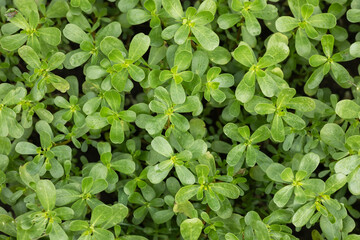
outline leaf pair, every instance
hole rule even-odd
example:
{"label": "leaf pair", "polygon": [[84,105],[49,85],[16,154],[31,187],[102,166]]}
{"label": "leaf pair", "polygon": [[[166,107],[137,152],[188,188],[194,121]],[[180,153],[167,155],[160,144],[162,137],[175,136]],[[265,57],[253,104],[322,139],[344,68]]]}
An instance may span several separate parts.
{"label": "leaf pair", "polygon": [[167,123],[171,123],[175,128],[182,132],[187,131],[190,127],[188,119],[180,113],[194,112],[193,114],[197,112],[201,105],[198,97],[194,96],[190,96],[186,98],[183,104],[174,104],[171,99],[170,95],[166,89],[162,87],[155,88],[154,100],[150,101],[149,108],[153,112],[158,114],[154,117],[147,115],[140,115],[136,122],[139,126],[144,128],[152,135],[159,133],[162,131]]}
{"label": "leaf pair", "polygon": [[102,29],[95,34],[96,37],[90,36],[81,29],[78,25],[71,23],[67,24],[63,30],[64,36],[69,40],[80,45],[80,49],[78,49],[68,52],[66,55],[65,68],[72,69],[81,65],[85,63],[90,57],[93,64],[96,64],[98,60],[98,49],[102,40],[108,36],[119,37],[122,31],[120,23],[116,22],[112,22]]}
{"label": "leaf pair", "polygon": [[257,81],[263,94],[268,97],[271,97],[277,94],[282,83],[274,74],[265,70],[285,60],[289,53],[289,49],[287,45],[288,40],[284,35],[277,33],[270,38],[267,45],[267,49],[263,57],[261,57],[257,62],[254,52],[246,42],[240,42],[240,43],[233,53],[234,59],[249,69],[243,77],[243,78],[236,88],[235,95],[238,100],[245,103],[251,100],[255,93],[255,83]]}
{"label": "leaf pair", "polygon": [[221,70],[219,67],[213,67],[208,70],[206,77],[206,86],[204,94],[204,98],[208,101],[210,101],[211,96],[216,102],[221,103],[225,101],[226,99],[226,94],[221,90],[223,87],[224,91],[226,88],[230,88],[234,83],[234,77],[230,74],[220,74]]}
{"label": "leaf pair", "polygon": [[266,172],[269,177],[274,180],[278,179],[290,184],[285,186],[276,192],[273,199],[275,203],[278,207],[283,207],[288,203],[294,192],[295,196],[294,201],[296,203],[304,204],[306,201],[306,195],[304,191],[305,190],[313,192],[317,194],[324,192],[325,188],[325,184],[322,180],[318,179],[308,179],[312,173],[317,167],[319,165],[320,159],[318,155],[313,153],[307,153],[301,160],[298,168],[296,174],[294,174],[292,168],[285,168],[280,172],[278,166],[280,167],[280,164],[273,167],[270,165]]}
{"label": "leaf pair", "polygon": [[65,54],[61,53],[62,52],[57,52],[50,57],[50,58],[45,61],[41,62],[39,57],[35,50],[29,46],[22,46],[18,51],[19,55],[30,67],[34,69],[34,73],[31,75],[30,80],[35,81],[36,89],[32,89],[32,94],[35,95],[34,98],[42,98],[45,94],[47,90],[47,85],[52,85],[56,89],[63,93],[70,89],[70,85],[66,80],[59,76],[50,72],[60,67],[63,63],[65,59]]}
{"label": "leaf pair", "polygon": [[109,107],[103,106],[100,111],[100,116],[107,119],[107,122],[111,125],[110,130],[110,139],[113,143],[118,144],[122,143],[125,137],[123,132],[128,130],[128,123],[136,121],[136,112],[129,110],[121,110],[121,97],[118,92],[114,90],[110,90],[105,93],[104,96]]}
{"label": "leaf pair", "polygon": [[262,142],[266,140],[270,137],[270,132],[266,124],[260,127],[250,136],[250,130],[248,126],[239,127],[233,123],[229,123],[224,126],[224,133],[230,138],[234,141],[242,143],[238,145],[231,149],[231,150],[227,155],[226,162],[231,166],[236,166],[241,167],[244,160],[243,155],[245,155],[246,164],[251,167],[255,165],[259,154],[258,153],[259,151],[256,144]]}
{"label": "leaf pair", "polygon": [[333,14],[329,13],[324,13],[314,14],[314,6],[310,4],[305,4],[305,1],[290,6],[291,10],[294,16],[295,17],[283,16],[278,18],[275,23],[276,29],[280,32],[288,32],[296,28],[297,29],[295,37],[295,48],[297,53],[301,56],[308,58],[311,52],[312,48],[312,44],[308,38],[315,39],[319,36],[319,32],[315,28],[324,29],[330,29],[336,27],[336,18]]}
{"label": "leaf pair", "polygon": [[42,50],[52,48],[50,47],[55,47],[60,44],[61,40],[61,33],[59,29],[55,27],[48,27],[45,25],[40,26],[40,21],[39,16],[38,9],[35,1],[27,1],[26,3],[22,1],[15,1],[15,5],[20,11],[20,12],[14,9],[9,9],[5,14],[13,26],[16,30],[23,29],[20,33],[8,36],[3,36],[0,41],[1,47],[9,51],[14,51],[20,47],[26,42],[28,46],[29,46],[36,50],[36,52],[42,52]]}
{"label": "leaf pair", "polygon": [[122,204],[117,203],[112,206],[108,206],[103,204],[96,206],[92,211],[91,217],[89,222],[84,220],[75,220],[70,222],[69,229],[74,232],[82,232],[82,239],[88,239],[92,238],[97,239],[107,239],[111,240],[115,239],[113,233],[107,229],[111,228],[124,220],[128,213],[128,208]]}
{"label": "leaf pair", "polygon": [[16,119],[17,114],[13,109],[13,105],[18,105],[25,98],[27,93],[25,88],[21,87],[15,87],[12,85],[3,82],[0,86],[0,96],[1,101],[0,110],[0,136],[3,137],[11,136],[9,137],[19,138],[23,135],[24,131],[24,127],[20,125]]}
{"label": "leaf pair", "polygon": [[177,175],[182,184],[189,185],[193,184],[195,181],[195,177],[193,174],[185,165],[192,157],[192,152],[185,150],[175,155],[171,146],[167,140],[163,136],[158,136],[153,139],[151,143],[152,148],[159,154],[165,157],[167,159],[154,166],[151,166],[148,172],[147,176],[150,182],[154,184],[160,183],[164,179],[168,176],[169,173],[174,166]]}
{"label": "leaf pair", "polygon": [[239,22],[244,18],[245,22],[245,26],[248,33],[252,36],[258,36],[261,32],[261,27],[258,19],[269,20],[275,19],[277,16],[277,8],[273,5],[267,4],[265,0],[244,1],[242,0],[232,0],[230,5],[231,9],[237,13],[231,13],[221,14],[218,19],[217,22],[221,29],[227,29],[232,27]]}
{"label": "leaf pair", "polygon": [[348,88],[352,86],[353,80],[351,76],[345,68],[336,62],[343,61],[342,53],[340,52],[333,55],[334,39],[333,35],[324,35],[321,39],[321,43],[325,56],[319,55],[317,54],[313,55],[309,58],[309,62],[311,66],[316,68],[309,78],[306,82],[305,87],[305,92],[308,88],[310,92],[311,92],[317,89],[326,74],[330,72],[334,80],[343,88]]}
{"label": "leaf pair", "polygon": [[254,111],[259,114],[265,115],[270,114],[274,114],[271,123],[271,135],[274,140],[278,142],[283,142],[285,139],[285,130],[283,121],[285,121],[288,125],[297,130],[300,130],[306,127],[306,122],[299,116],[293,113],[286,110],[288,108],[294,109],[303,112],[307,112],[312,111],[315,107],[315,102],[311,98],[305,97],[293,97],[296,93],[295,89],[291,88],[281,90],[277,97],[276,103],[272,103],[271,101],[267,101],[256,103],[258,99],[255,99],[254,104]]}
{"label": "leaf pair", "polygon": [[[219,46],[219,39],[217,35],[212,29],[204,26],[209,23],[213,20],[214,16],[212,12],[204,10],[205,11],[200,11],[192,7],[187,8],[186,13],[184,14],[182,6],[179,0],[163,0],[162,3],[163,7],[168,14],[177,21],[182,23],[177,23],[169,26],[164,29],[161,35],[163,39],[168,40],[174,38],[174,40],[177,44],[181,45],[185,43],[191,33],[193,34],[200,45],[206,50],[211,51]],[[199,8],[201,10],[201,4]]]}
{"label": "leaf pair", "polygon": [[91,79],[95,79],[102,78],[106,76],[105,82],[110,82],[113,87],[120,92],[124,90],[129,76],[135,81],[140,82],[145,78],[145,71],[136,64],[147,51],[149,47],[150,43],[150,38],[142,33],[139,33],[133,37],[132,41],[131,41],[128,54],[122,42],[118,39],[114,37],[108,36],[103,39],[100,45],[101,51],[108,57],[111,62],[102,61],[101,66],[95,65],[89,66],[86,70],[86,75]]}

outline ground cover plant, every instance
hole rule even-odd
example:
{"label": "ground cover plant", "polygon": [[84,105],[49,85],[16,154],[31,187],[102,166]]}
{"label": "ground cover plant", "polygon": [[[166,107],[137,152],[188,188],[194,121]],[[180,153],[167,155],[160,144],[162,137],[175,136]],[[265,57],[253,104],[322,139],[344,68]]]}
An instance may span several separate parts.
{"label": "ground cover plant", "polygon": [[360,0],[131,0],[0,0],[0,239],[101,240],[144,240],[148,239],[273,240],[309,239],[316,240],[360,240]]}

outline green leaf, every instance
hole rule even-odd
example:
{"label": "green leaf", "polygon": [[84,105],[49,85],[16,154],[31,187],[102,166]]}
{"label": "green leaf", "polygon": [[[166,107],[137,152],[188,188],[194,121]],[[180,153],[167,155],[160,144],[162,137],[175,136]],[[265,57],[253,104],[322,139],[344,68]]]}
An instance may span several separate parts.
{"label": "green leaf", "polygon": [[269,231],[266,225],[260,220],[256,221],[253,226],[255,227],[254,228],[256,239],[263,240],[269,240],[271,239],[269,235]]}
{"label": "green leaf", "polygon": [[77,67],[81,65],[87,61],[90,58],[91,54],[90,52],[80,51],[72,55],[71,56],[69,60],[72,67]]}
{"label": "green leaf", "polygon": [[138,25],[143,23],[146,22],[151,19],[151,14],[150,14],[146,11],[142,9],[130,9],[127,13],[127,18],[128,22],[132,25]]}
{"label": "green leaf", "polygon": [[292,98],[287,104],[288,107],[302,112],[309,112],[314,110],[316,106],[314,100],[310,98],[306,97],[294,97],[296,98]]}
{"label": "green leaf", "polygon": [[357,151],[359,151],[360,149],[360,135],[355,135],[348,137],[346,140],[346,145],[350,147],[350,149]]}
{"label": "green leaf", "polygon": [[71,220],[73,218],[74,214],[74,212],[71,208],[67,207],[59,207],[61,208],[56,208],[54,211],[58,217],[59,216],[62,220]]}
{"label": "green leaf", "polygon": [[175,165],[175,169],[179,179],[180,180],[182,184],[187,185],[191,185],[195,183],[195,178],[191,171],[188,169],[183,165]]}
{"label": "green leaf", "polygon": [[210,209],[214,211],[219,211],[221,207],[220,202],[217,195],[210,189],[206,191],[205,192],[205,199]]}
{"label": "green leaf", "polygon": [[331,62],[331,72],[335,81],[342,87],[344,88],[348,88],[352,86],[353,80],[352,76],[349,73],[346,68],[345,68],[341,65],[335,62]]}
{"label": "green leaf", "polygon": [[101,117],[99,112],[97,112],[93,114],[86,117],[85,121],[87,126],[91,129],[100,129],[108,125],[108,123],[105,117]]}
{"label": "green leaf", "polygon": [[111,217],[112,213],[112,208],[106,205],[97,205],[93,210],[91,215],[90,224],[94,226],[98,226],[103,223],[107,221],[110,215]]}
{"label": "green leaf", "polygon": [[178,113],[175,113],[171,115],[170,118],[171,123],[181,131],[183,132],[187,131],[190,127],[190,125],[188,119],[184,116]]}
{"label": "green leaf", "polygon": [[37,154],[37,150],[36,152],[37,146],[29,142],[20,142],[16,144],[15,151],[20,154],[28,155],[32,155]]}
{"label": "green leaf", "polygon": [[124,134],[123,123],[119,120],[115,119],[112,123],[111,125],[110,132],[110,138],[111,142],[115,143],[116,144],[121,144],[124,140]]}
{"label": "green leaf", "polygon": [[360,16],[359,18],[360,10],[360,9],[356,8],[352,9],[350,9],[348,10],[346,15],[348,20],[350,21],[348,22],[355,23],[360,22]]}
{"label": "green leaf", "polygon": [[55,97],[54,101],[55,105],[61,108],[70,108],[71,106],[71,105],[66,99],[61,96],[56,96],[58,97]]}
{"label": "green leaf", "polygon": [[322,81],[324,77],[325,74],[328,74],[326,73],[324,73],[324,64],[316,69],[315,70],[311,75],[309,79],[307,80],[306,85],[309,89],[314,89],[318,87]]}
{"label": "green leaf", "polygon": [[205,25],[213,21],[214,17],[213,13],[210,12],[210,11],[202,10],[204,11],[199,11],[192,19],[192,21],[196,24],[201,25]]}
{"label": "green leaf", "polygon": [[261,126],[255,130],[255,132],[251,135],[250,140],[252,144],[256,144],[264,141],[269,138],[271,134],[269,128],[265,125],[263,125]]}
{"label": "green leaf", "polygon": [[175,80],[173,80],[171,81],[170,90],[170,94],[172,102],[176,104],[182,104],[185,102],[186,98],[186,94],[184,88],[181,83],[176,83]]}
{"label": "green leaf", "polygon": [[292,223],[297,227],[301,227],[305,225],[310,219],[314,213],[315,211],[315,205],[313,202],[309,202],[298,209],[295,213],[292,219]]}
{"label": "green leaf", "polygon": [[166,12],[172,17],[179,20],[183,17],[184,14],[182,6],[180,1],[178,0],[162,0],[162,5]]}
{"label": "green leaf", "polygon": [[255,106],[255,112],[262,115],[265,115],[274,113],[276,110],[275,106],[272,104],[264,103],[260,103]]}
{"label": "green leaf", "polygon": [[360,169],[358,166],[357,168],[350,176],[348,182],[348,187],[350,192],[354,195],[360,195]]}
{"label": "green leaf", "polygon": [[324,56],[315,54],[316,55],[312,55],[309,59],[309,64],[313,67],[318,67],[326,62],[327,62],[328,59],[325,57]]}
{"label": "green leaf", "polygon": [[36,3],[34,1],[26,0],[15,0],[14,3],[19,10],[27,17],[29,17],[31,12],[37,12],[38,10]]}
{"label": "green leaf", "polygon": [[65,17],[67,12],[68,12],[69,8],[67,2],[63,1],[58,1],[54,2],[51,2],[47,8],[46,15],[49,18],[60,18]]}
{"label": "green leaf", "polygon": [[304,171],[308,174],[304,177],[306,178],[310,177],[310,176],[315,170],[318,166],[320,162],[320,158],[317,154],[313,153],[307,153],[301,160],[298,170],[299,171]]}
{"label": "green leaf", "polygon": [[287,45],[287,44],[281,42],[277,42],[275,44],[273,41],[270,43],[268,43],[267,50],[264,55],[259,61],[257,65],[261,68],[269,67],[285,60],[289,54],[290,51],[288,46]]}
{"label": "green leaf", "polygon": [[61,52],[58,52],[54,54],[49,58],[48,63],[48,67],[49,71],[51,71],[61,66],[62,62],[63,63],[65,59],[65,54]]}
{"label": "green leaf", "polygon": [[175,33],[174,38],[174,40],[175,42],[180,45],[184,44],[185,42],[188,38],[190,31],[190,27],[187,25],[181,25],[180,28],[179,27]]}
{"label": "green leaf", "polygon": [[345,134],[342,128],[338,125],[334,123],[328,123],[323,126],[323,127],[320,132],[320,137],[323,142],[333,147],[343,151],[346,151],[345,145]]}
{"label": "green leaf", "polygon": [[333,14],[329,13],[320,13],[322,14],[317,14],[310,17],[307,21],[310,24],[314,27],[319,28],[328,29],[332,28],[336,26],[336,18]]}
{"label": "green leaf", "polygon": [[67,24],[63,30],[63,33],[65,37],[71,41],[79,44],[84,41],[90,41],[90,39],[86,33],[78,26],[74,24],[70,23],[71,24]]}
{"label": "green leaf", "polygon": [[248,44],[244,42],[240,42],[238,46],[234,51],[233,53],[234,59],[245,66],[250,68],[251,66],[256,64],[256,59],[254,55],[253,51]]}
{"label": "green leaf", "polygon": [[241,144],[236,146],[232,149],[230,151],[227,155],[226,161],[230,166],[234,166],[238,164],[241,159],[242,156],[246,148],[247,147],[243,144]]}
{"label": "green leaf", "polygon": [[293,188],[295,188],[291,185],[287,185],[275,193],[273,200],[277,206],[281,208],[285,206],[288,202],[293,193]]}
{"label": "green leaf", "polygon": [[198,25],[193,27],[192,26],[191,30],[194,35],[200,44],[205,50],[210,51],[214,50],[215,48],[219,46],[219,38],[216,33],[211,30],[211,29],[204,26]]}
{"label": "green leaf", "polygon": [[282,119],[290,126],[297,130],[300,130],[305,128],[306,127],[306,123],[305,122],[302,118],[297,115],[290,112],[285,112],[284,116],[282,116]]}
{"label": "green leaf", "polygon": [[132,79],[138,82],[142,81],[145,77],[145,72],[139,67],[135,65],[132,64],[128,66],[128,72]]}
{"label": "green leaf", "polygon": [[200,219],[196,218],[191,218],[193,219],[187,219],[182,222],[180,226],[180,229],[181,235],[184,239],[185,240],[197,240],[200,236],[202,231],[203,225],[202,221]]}
{"label": "green leaf", "polygon": [[146,53],[150,45],[150,37],[142,33],[139,33],[134,36],[130,44],[128,57],[135,62],[136,61]]}
{"label": "green leaf", "polygon": [[[105,177],[106,172],[105,168],[106,169],[104,165],[102,169],[100,167],[100,171],[99,169],[92,168],[96,171],[92,171],[91,173],[91,177],[92,175],[96,180],[94,181],[92,187],[91,185],[91,190],[88,192],[91,194],[97,194],[105,190],[108,186],[108,184],[106,180],[98,177]],[[101,164],[99,167],[102,166]],[[98,176],[96,176],[97,174]],[[100,176],[101,175],[103,176]]]}
{"label": "green leaf", "polygon": [[174,212],[172,210],[166,209],[168,210],[162,210],[155,212],[153,216],[152,216],[155,223],[157,224],[161,224],[169,221],[174,216]]}
{"label": "green leaf", "polygon": [[117,5],[121,12],[126,12],[133,8],[138,4],[139,0],[120,0]]}
{"label": "green leaf", "polygon": [[358,58],[360,58],[360,42],[357,42],[353,43],[350,47],[349,51],[350,51],[351,56]]}
{"label": "green leaf", "polygon": [[223,29],[228,29],[235,25],[237,23],[241,20],[241,15],[229,13],[224,13],[226,14],[222,14],[218,17],[217,22],[220,28]]}
{"label": "green leaf", "polygon": [[89,226],[88,222],[83,220],[75,220],[70,222],[69,227],[71,231],[82,231],[86,230]]}
{"label": "green leaf", "polygon": [[285,168],[280,174],[281,179],[287,182],[292,182],[294,179],[294,175],[292,169],[288,167],[289,168]]}
{"label": "green leaf", "polygon": [[292,88],[286,88],[281,91],[278,96],[277,99],[276,103],[277,107],[280,107],[287,106],[288,102],[291,100],[296,93],[296,90]]}
{"label": "green leaf", "polygon": [[277,114],[275,114],[273,120],[271,124],[271,134],[273,139],[278,142],[283,142],[285,139],[285,131],[282,118]]}
{"label": "green leaf", "polygon": [[243,103],[247,103],[248,102],[253,98],[255,91],[255,72],[253,71],[248,71],[238,85],[235,92],[236,99]]}
{"label": "green leaf", "polygon": [[174,65],[178,67],[178,72],[183,71],[189,68],[189,67],[191,63],[192,57],[192,53],[188,51],[179,51],[181,52],[176,52],[175,56]]}
{"label": "green leaf", "polygon": [[160,154],[166,157],[170,158],[174,153],[172,148],[168,141],[163,137],[161,136],[157,136],[152,140],[151,145],[154,150]]}
{"label": "green leaf", "polygon": [[110,228],[123,221],[128,214],[128,208],[122,204],[118,203],[111,206],[112,209],[112,213],[109,218],[109,215],[107,219],[103,224],[101,228],[106,229]]}
{"label": "green leaf", "polygon": [[240,196],[240,192],[239,188],[234,185],[234,184],[222,182],[223,183],[218,182],[218,183],[211,184],[210,187],[212,190],[218,194],[220,194],[228,198],[235,199],[239,197]]}
{"label": "green leaf", "polygon": [[198,190],[199,190],[200,186],[196,185],[187,185],[189,186],[185,186],[180,189],[179,190],[176,194],[175,197],[175,201],[178,203],[182,203],[188,200],[197,194]]}
{"label": "green leaf", "polygon": [[119,52],[124,52],[125,54],[125,49],[123,44],[119,39],[112,36],[107,36],[101,41],[100,46],[101,51],[107,56],[111,53],[110,52],[116,49],[118,50],[122,50]]}
{"label": "green leaf", "polygon": [[301,14],[303,18],[304,19],[306,20],[313,14],[314,8],[313,6],[309,4],[306,4],[302,6],[301,9]]}
{"label": "green leaf", "polygon": [[61,226],[56,222],[55,221],[52,225],[52,229],[49,235],[49,238],[52,239],[67,240],[68,238],[67,234],[65,232]]}
{"label": "green leaf", "polygon": [[105,98],[110,107],[113,111],[118,112],[120,111],[121,103],[121,99],[120,95],[117,91],[113,90],[109,90],[111,91],[107,91],[104,95]]}
{"label": "green leaf", "polygon": [[86,76],[90,79],[96,79],[101,78],[107,75],[108,74],[105,69],[102,68],[102,67],[95,65],[93,65],[86,68]]}
{"label": "green leaf", "polygon": [[17,104],[21,101],[26,97],[26,89],[23,87],[16,87],[16,88],[11,90],[7,92],[5,96],[2,100],[2,104],[9,106]]}
{"label": "green leaf", "polygon": [[21,58],[29,65],[33,68],[40,68],[41,65],[40,60],[37,54],[31,47],[27,46],[21,46],[23,47],[19,48],[18,52]]}
{"label": "green leaf", "polygon": [[70,86],[69,82],[61,77],[53,74],[49,74],[49,81],[50,81],[52,86],[56,89],[63,93],[64,93],[69,90]]}
{"label": "green leaf", "polygon": [[39,180],[36,184],[36,193],[39,200],[41,204],[46,211],[50,211],[51,210],[55,207],[56,197],[56,190],[54,184],[49,180]]}
{"label": "green leaf", "polygon": [[241,12],[245,19],[245,24],[247,31],[251,34],[249,35],[255,36],[259,35],[261,32],[261,28],[260,24],[257,19],[251,11],[248,11],[244,10]]}
{"label": "green leaf", "polygon": [[344,174],[340,173],[338,173],[331,175],[326,181],[325,183],[326,187],[325,192],[322,194],[326,194],[330,195],[337,191],[344,186],[347,182],[347,178]]}
{"label": "green leaf", "polygon": [[227,233],[225,236],[225,240],[240,240],[232,233]]}
{"label": "green leaf", "polygon": [[267,97],[273,97],[278,91],[279,93],[279,88],[277,82],[275,82],[273,78],[269,73],[265,72],[264,71],[265,75],[263,77],[257,76],[257,81],[263,94]]}
{"label": "green leaf", "polygon": [[0,41],[1,47],[9,51],[14,51],[20,47],[25,43],[27,39],[27,35],[24,33],[18,33],[20,34],[16,34],[9,36],[3,36]]}
{"label": "green leaf", "polygon": [[131,160],[127,159],[120,159],[122,160],[112,161],[110,166],[117,171],[126,174],[130,174],[134,172],[135,170],[135,162]]}
{"label": "green leaf", "polygon": [[61,32],[58,28],[54,27],[42,27],[37,30],[39,34],[40,39],[53,46],[56,46],[60,44],[61,40]]}
{"label": "green leaf", "polygon": [[193,112],[197,110],[201,105],[199,98],[196,96],[188,96],[183,104],[179,104],[174,107],[174,112],[180,113]]}
{"label": "green leaf", "polygon": [[4,233],[13,237],[16,237],[17,235],[16,225],[14,219],[11,217],[5,214],[0,214],[0,231]]}
{"label": "green leaf", "polygon": [[326,34],[328,35],[324,35],[321,39],[321,41],[322,47],[324,52],[327,57],[331,57],[333,52],[334,42],[334,37],[332,35]]}
{"label": "green leaf", "polygon": [[312,39],[317,38],[319,34],[315,28],[311,25],[310,24],[306,24],[305,27],[305,31],[308,37]]}
{"label": "green leaf", "polygon": [[219,46],[214,49],[214,50],[207,52],[208,54],[209,59],[213,62],[220,65],[224,65],[228,63],[231,59],[231,55],[229,51],[226,48]]}
{"label": "green leaf", "polygon": [[305,57],[309,55],[311,51],[311,43],[307,37],[304,31],[304,30],[299,28],[296,32],[295,39],[295,47],[298,54]]}

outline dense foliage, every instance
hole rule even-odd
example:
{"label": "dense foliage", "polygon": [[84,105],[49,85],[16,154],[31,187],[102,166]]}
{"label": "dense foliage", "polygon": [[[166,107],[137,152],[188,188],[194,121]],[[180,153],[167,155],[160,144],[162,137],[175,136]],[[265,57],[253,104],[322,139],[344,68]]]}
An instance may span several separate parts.
{"label": "dense foliage", "polygon": [[360,240],[360,64],[360,0],[185,0],[0,0],[0,203],[0,239],[101,240],[144,240],[148,239],[273,240],[307,239],[320,240]]}

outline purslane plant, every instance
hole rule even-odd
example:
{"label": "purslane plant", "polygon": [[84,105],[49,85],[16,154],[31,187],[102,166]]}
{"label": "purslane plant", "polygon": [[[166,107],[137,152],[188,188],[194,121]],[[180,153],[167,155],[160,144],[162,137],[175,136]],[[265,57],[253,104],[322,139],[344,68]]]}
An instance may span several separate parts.
{"label": "purslane plant", "polygon": [[265,0],[107,0],[2,0],[0,7],[0,239],[89,240],[205,239],[214,240],[291,240],[295,239],[332,240],[360,240],[360,63],[360,0],[306,0],[269,1]]}

